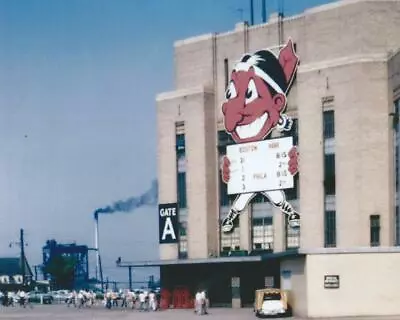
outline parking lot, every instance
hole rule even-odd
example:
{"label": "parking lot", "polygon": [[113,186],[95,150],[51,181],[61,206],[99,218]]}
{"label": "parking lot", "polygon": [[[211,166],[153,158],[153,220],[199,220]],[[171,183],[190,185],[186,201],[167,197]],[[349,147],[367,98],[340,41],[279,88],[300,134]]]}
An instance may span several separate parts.
{"label": "parking lot", "polygon": [[[34,305],[33,309],[28,308],[24,309],[19,307],[11,307],[5,308],[0,306],[0,319],[11,320],[89,320],[100,320],[111,319],[115,320],[144,319],[162,319],[166,320],[187,319],[199,319],[199,316],[194,314],[192,310],[172,310],[152,312],[140,312],[135,310],[116,308],[108,310],[100,306],[89,308],[77,309],[73,307],[69,308],[65,305]],[[212,308],[205,319],[222,319],[238,320],[257,319],[254,315],[251,309]],[[389,320],[400,319],[400,317],[364,317],[340,318],[340,320],[360,319],[365,320],[376,320],[381,319]],[[299,320],[305,320],[296,317],[286,319]]]}
{"label": "parking lot", "polygon": [[[19,307],[7,307],[9,308],[0,307],[0,319],[15,320],[45,320],[49,319],[58,320],[81,320],[94,319],[98,320],[107,319],[119,320],[136,319],[163,319],[167,320],[199,318],[192,310],[172,310],[152,312],[141,312],[134,310],[117,308],[108,310],[100,306],[89,308],[77,309],[73,307],[69,308],[65,305],[35,305],[32,309],[28,308],[24,309]],[[229,319],[233,320],[238,319],[244,320],[249,319],[255,319],[251,309],[241,309],[237,310],[229,309],[211,309],[207,319]]]}

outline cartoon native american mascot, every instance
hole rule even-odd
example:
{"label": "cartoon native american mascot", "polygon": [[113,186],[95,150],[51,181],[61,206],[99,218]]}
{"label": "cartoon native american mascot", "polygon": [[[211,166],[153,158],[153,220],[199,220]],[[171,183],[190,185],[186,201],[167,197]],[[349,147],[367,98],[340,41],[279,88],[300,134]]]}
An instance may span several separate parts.
{"label": "cartoon native american mascot", "polygon": [[[290,131],[293,121],[284,113],[287,103],[287,96],[296,73],[299,60],[295,52],[293,44],[291,40],[281,49],[278,56],[268,50],[261,50],[251,55],[246,53],[233,68],[230,81],[226,91],[226,99],[222,105],[225,129],[236,144],[261,141],[267,138],[275,128],[280,131]],[[284,214],[288,215],[290,227],[299,227],[300,215],[295,211],[290,203],[286,201],[285,194],[282,190],[263,191],[262,194]],[[235,220],[256,194],[252,193],[242,193],[237,196],[228,214],[222,223],[222,230],[229,233],[233,230]],[[288,152],[288,170],[292,176],[298,172],[298,153],[295,146]],[[230,175],[230,161],[226,155],[222,160],[222,178],[225,183],[229,183]]]}

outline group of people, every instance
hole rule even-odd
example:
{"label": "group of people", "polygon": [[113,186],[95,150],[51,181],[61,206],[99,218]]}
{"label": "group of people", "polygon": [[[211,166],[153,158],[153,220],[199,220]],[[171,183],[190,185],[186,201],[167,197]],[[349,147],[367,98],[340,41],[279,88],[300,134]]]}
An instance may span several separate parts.
{"label": "group of people", "polygon": [[72,305],[75,307],[79,308],[86,307],[90,307],[96,304],[96,295],[93,291],[87,290],[81,290],[77,291],[73,290],[69,295],[66,301],[68,308]]}
{"label": "group of people", "polygon": [[21,306],[26,307],[29,303],[29,297],[27,293],[23,290],[19,290],[15,293],[13,293],[10,295],[8,291],[0,292],[0,295],[1,305],[6,306],[15,306],[16,303],[20,305]]}
{"label": "group of people", "polygon": [[198,290],[195,295],[195,314],[199,315],[203,315],[208,314],[209,303],[209,299],[208,298],[205,290]]}
{"label": "group of people", "polygon": [[113,307],[119,307],[119,301],[121,301],[121,308],[127,308],[136,309],[140,311],[157,311],[159,304],[159,296],[153,291],[140,291],[120,290],[119,293],[108,290],[105,295],[103,302],[106,308],[110,309]]}

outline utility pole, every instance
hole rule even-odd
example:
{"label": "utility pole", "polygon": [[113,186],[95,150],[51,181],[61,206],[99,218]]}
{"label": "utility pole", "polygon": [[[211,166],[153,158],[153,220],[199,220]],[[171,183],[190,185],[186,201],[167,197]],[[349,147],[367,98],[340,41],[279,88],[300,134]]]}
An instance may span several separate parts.
{"label": "utility pole", "polygon": [[129,273],[129,286],[131,292],[132,290],[132,266],[130,266],[128,267]]}
{"label": "utility pole", "polygon": [[12,245],[16,245],[19,246],[20,250],[20,259],[22,278],[22,284],[25,285],[26,285],[26,262],[25,253],[24,249],[27,244],[25,243],[24,238],[24,231],[21,227],[20,232],[19,242],[11,242],[9,245],[10,248],[14,246]]}
{"label": "utility pole", "polygon": [[25,264],[26,264],[24,248],[25,244],[24,243],[24,231],[21,227],[20,232],[20,243],[21,267],[23,283],[23,285],[24,287],[26,283],[26,279]]}

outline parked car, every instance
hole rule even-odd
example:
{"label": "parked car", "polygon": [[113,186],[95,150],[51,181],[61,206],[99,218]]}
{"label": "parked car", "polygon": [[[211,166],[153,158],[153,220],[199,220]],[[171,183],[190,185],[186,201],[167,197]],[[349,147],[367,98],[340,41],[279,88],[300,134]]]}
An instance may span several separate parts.
{"label": "parked car", "polygon": [[54,300],[54,297],[49,293],[45,293],[37,291],[32,291],[30,292],[29,293],[29,301],[35,303],[40,303],[42,302],[44,304],[52,304]]}
{"label": "parked car", "polygon": [[290,292],[285,290],[275,289],[270,289],[262,289],[256,290],[255,294],[255,298],[254,309],[256,317],[262,318],[271,317],[292,317],[292,308],[290,296]]}

